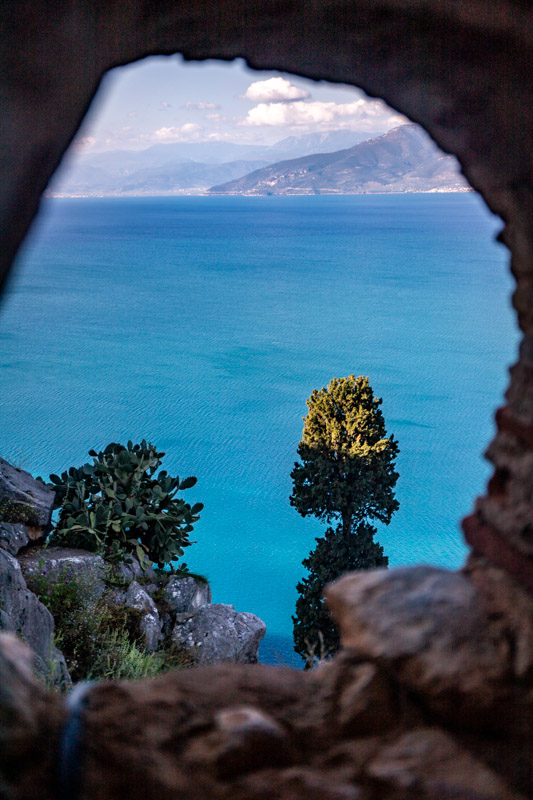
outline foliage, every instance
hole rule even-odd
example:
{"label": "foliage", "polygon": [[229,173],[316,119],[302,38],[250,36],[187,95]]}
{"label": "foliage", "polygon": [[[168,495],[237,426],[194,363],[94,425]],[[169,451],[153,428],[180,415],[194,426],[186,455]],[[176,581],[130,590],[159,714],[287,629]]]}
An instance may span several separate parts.
{"label": "foliage", "polygon": [[87,676],[90,679],[134,680],[153,676],[163,671],[164,660],[161,653],[147,653],[133,642],[125,629],[117,629],[108,629],[104,642],[105,646],[100,648],[95,655],[95,658]]}
{"label": "foliage", "polygon": [[302,516],[313,515],[329,523],[340,519],[346,534],[350,533],[352,526],[366,519],[376,519],[387,524],[399,506],[392,493],[399,475],[394,470],[394,460],[399,451],[393,436],[387,437],[384,418],[379,407],[382,401],[374,396],[368,378],[351,375],[346,378],[333,379],[327,387],[313,391],[307,402],[308,413],[304,420],[304,431],[297,451],[302,462],[296,463],[292,472],[293,490],[290,501]]}
{"label": "foliage", "polygon": [[5,498],[0,501],[0,521],[8,523],[20,523],[35,527],[39,526],[39,522],[36,510],[28,504],[17,502]]}
{"label": "foliage", "polygon": [[299,594],[293,619],[295,649],[306,661],[307,669],[315,662],[319,653],[321,657],[333,654],[339,647],[338,633],[321,596],[325,585],[348,571],[387,566],[388,561],[382,547],[373,539],[377,530],[368,523],[373,519],[388,524],[399,505],[394,496],[394,488],[398,478],[395,468],[395,458],[399,450],[393,435],[387,436],[384,417],[380,409],[381,399],[376,398],[367,378],[351,375],[346,378],[334,378],[324,389],[314,390],[307,401],[308,411],[298,452],[301,461],[296,463],[292,472],[293,490],[290,501],[302,516],[313,515],[328,523],[337,522],[335,529],[329,527],[324,537],[317,539],[317,546],[303,562],[310,574],[296,586]]}
{"label": "foliage", "polygon": [[100,646],[100,634],[102,623],[102,611],[92,589],[92,583],[72,574],[66,570],[52,579],[49,578],[43,563],[41,575],[26,577],[28,588],[36,594],[40,600],[48,609],[54,618],[55,624],[55,642],[63,650],[69,671],[74,681],[85,678],[94,653]]}
{"label": "foliage", "polygon": [[43,566],[41,574],[28,578],[28,586],[48,608],[55,620],[55,643],[63,653],[73,682],[89,679],[121,679],[130,680],[152,676],[172,668],[191,665],[185,654],[175,650],[146,653],[139,638],[139,623],[143,613],[134,609],[109,602],[104,598],[98,598],[94,591],[93,579],[73,574],[67,570],[50,580]]}
{"label": "foliage", "polygon": [[124,560],[128,554],[136,554],[142,565],[147,559],[161,567],[182,556],[184,548],[190,545],[189,536],[203,506],[200,502],[192,506],[176,495],[180,492],[195,485],[197,479],[191,476],[180,481],[180,477],[171,477],[164,469],[156,474],[164,454],[144,440],[139,445],[128,442],[127,446],[111,443],[101,452],[89,451],[93,461],[78,468],[72,467],[60,476],[51,475],[49,485],[56,493],[55,507],[60,509],[59,518],[50,540],[53,544],[101,552],[110,561]]}
{"label": "foliage", "polygon": [[340,525],[335,529],[328,528],[324,536],[316,539],[317,546],[302,563],[309,573],[296,587],[299,594],[296,604],[296,613],[293,617],[295,650],[306,660],[306,668],[311,667],[315,661],[331,655],[339,649],[339,635],[323,599],[323,591],[326,584],[338,578],[346,572],[388,566],[388,559],[384,554],[382,546],[374,540],[376,529],[367,523],[361,523],[346,537]]}

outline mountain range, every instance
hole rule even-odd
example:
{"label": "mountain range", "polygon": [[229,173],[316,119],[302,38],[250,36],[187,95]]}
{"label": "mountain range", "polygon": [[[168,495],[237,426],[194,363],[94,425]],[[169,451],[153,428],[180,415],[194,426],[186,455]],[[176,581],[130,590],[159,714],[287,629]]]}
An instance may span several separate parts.
{"label": "mountain range", "polygon": [[407,124],[370,139],[346,130],[289,137],[269,146],[213,141],[193,143],[158,144],[140,151],[118,150],[92,154],[69,154],[46,192],[53,196],[138,196],[194,194],[284,195],[291,194],[336,194],[405,192],[466,191],[469,187],[461,175],[456,159],[441,152],[426,133],[416,124]]}
{"label": "mountain range", "polygon": [[365,141],[349,148],[330,153],[318,153],[294,159],[286,160],[258,169],[242,177],[211,188],[209,192],[217,194],[264,195],[386,193],[453,191],[466,191],[470,188],[460,173],[457,159],[442,153],[427,134],[416,124],[407,124],[394,129],[383,135]]}
{"label": "mountain range", "polygon": [[273,145],[251,145],[220,141],[167,143],[154,145],[143,150],[115,150],[92,154],[68,153],[59,170],[47,191],[47,195],[86,196],[111,196],[204,193],[213,185],[234,180],[260,168],[283,160],[321,152],[330,152],[349,147],[365,139],[369,135],[342,130],[324,133],[314,133],[286,138]]}

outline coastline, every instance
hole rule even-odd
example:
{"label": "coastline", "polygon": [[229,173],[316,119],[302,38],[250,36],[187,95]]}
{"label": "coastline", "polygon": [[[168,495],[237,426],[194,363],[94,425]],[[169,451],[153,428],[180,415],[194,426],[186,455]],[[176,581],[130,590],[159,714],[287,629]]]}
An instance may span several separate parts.
{"label": "coastline", "polygon": [[476,192],[471,187],[455,188],[440,188],[418,191],[391,191],[371,192],[367,191],[357,192],[334,192],[330,191],[316,192],[300,192],[268,193],[212,192],[208,190],[164,192],[150,193],[92,194],[43,193],[43,197],[47,199],[70,199],[109,198],[123,199],[139,197],[151,197],[155,198],[164,197],[256,197],[316,197],[377,195],[408,195],[419,194],[423,195],[432,194],[462,194]]}

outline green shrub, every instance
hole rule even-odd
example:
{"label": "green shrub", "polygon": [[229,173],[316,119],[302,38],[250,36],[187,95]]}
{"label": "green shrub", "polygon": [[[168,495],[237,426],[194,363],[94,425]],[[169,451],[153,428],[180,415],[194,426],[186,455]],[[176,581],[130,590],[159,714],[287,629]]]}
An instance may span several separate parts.
{"label": "green shrub", "polygon": [[133,640],[125,629],[108,629],[103,645],[97,652],[91,667],[87,674],[88,679],[102,679],[131,680],[154,676],[163,670],[164,664],[164,655],[160,653],[147,653]]}
{"label": "green shrub", "polygon": [[127,632],[122,629],[114,629],[109,631],[105,641],[106,646],[99,651],[87,678],[95,679],[134,680],[154,676],[173,669],[182,668],[189,668],[194,666],[194,660],[192,656],[179,649],[161,650],[151,653],[147,653],[128,636]]}
{"label": "green shrub", "polygon": [[164,455],[144,440],[139,445],[128,442],[127,446],[111,443],[101,452],[89,451],[93,461],[78,468],[72,467],[60,476],[51,475],[49,485],[56,493],[55,507],[60,509],[59,518],[50,540],[51,544],[84,549],[102,553],[110,562],[123,560],[130,554],[135,554],[143,564],[146,560],[157,563],[161,567],[182,556],[184,548],[190,545],[189,536],[203,506],[200,502],[192,506],[176,495],[180,492],[195,485],[196,477],[170,477],[164,469],[156,475]]}
{"label": "green shrub", "polygon": [[149,677],[173,668],[191,666],[192,662],[188,655],[171,647],[168,651],[163,650],[149,654],[144,651],[139,634],[139,624],[143,612],[110,602],[103,598],[96,598],[92,579],[70,574],[66,569],[61,575],[50,579],[43,566],[42,574],[28,578],[28,586],[48,608],[55,620],[55,644],[63,653],[73,682],[89,679],[120,679],[129,680]]}
{"label": "green shrub", "polygon": [[48,609],[54,618],[55,624],[55,642],[64,654],[70,674],[74,681],[85,679],[91,669],[95,654],[102,646],[106,624],[106,610],[95,594],[92,581],[70,573],[67,569],[55,578],[49,578],[43,565],[41,575],[27,577],[28,588],[36,594],[40,600]]}

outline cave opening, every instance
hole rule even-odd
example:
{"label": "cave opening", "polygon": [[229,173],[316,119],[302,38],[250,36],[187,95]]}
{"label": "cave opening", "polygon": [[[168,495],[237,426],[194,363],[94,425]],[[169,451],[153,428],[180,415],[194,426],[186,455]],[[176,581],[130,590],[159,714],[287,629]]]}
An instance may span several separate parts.
{"label": "cave opening", "polygon": [[[209,574],[217,596],[260,614],[271,631],[266,658],[291,661],[290,622],[302,561],[324,526],[299,519],[288,503],[291,475],[307,394],[339,374],[368,374],[383,400],[390,429],[400,441],[400,513],[378,535],[393,566],[423,563],[458,569],[466,554],[456,521],[489,476],[475,447],[491,435],[490,411],[503,384],[503,369],[516,341],[509,310],[500,304],[500,295],[511,290],[504,249],[492,242],[499,226],[472,192],[467,194],[457,167],[416,127],[415,144],[425,155],[413,177],[409,139],[396,144],[398,155],[379,185],[363,174],[358,194],[305,188],[271,197],[272,191],[209,194],[210,186],[306,154],[378,138],[395,129],[413,130],[407,118],[356,90],[294,79],[292,75],[246,71],[241,65],[179,68],[174,58],[156,58],[113,72],[46,193],[41,215],[4,303],[5,359],[12,391],[4,399],[3,455],[33,472],[46,475],[83,462],[89,449],[117,440],[151,438],[167,453],[170,467],[199,476],[198,498],[206,503],[205,535],[190,554],[191,569]],[[33,435],[18,410],[35,408]],[[42,370],[31,368],[30,353],[46,352]],[[402,184],[393,172],[404,159],[411,170]],[[239,119],[222,108],[223,101],[241,106]],[[219,569],[221,553],[235,564],[233,571]],[[135,126],[144,105],[150,112]],[[249,138],[258,128],[264,141]],[[323,172],[312,165],[313,180]]]}
{"label": "cave opening", "polygon": [[[531,254],[532,185],[531,174],[531,8],[509,0],[404,3],[397,0],[301,4],[272,2],[253,5],[226,0],[193,4],[144,3],[129,0],[118,4],[72,3],[47,14],[40,3],[8,3],[1,20],[4,87],[0,95],[3,179],[0,183],[0,265],[3,280],[36,212],[43,191],[78,128],[105,71],[151,54],[183,53],[188,60],[244,58],[255,69],[272,69],[360,86],[422,125],[445,151],[456,155],[468,180],[505,224],[499,238],[511,252],[511,269],[516,285],[512,301],[522,336],[518,361],[512,369],[504,405],[496,415],[497,432],[487,452],[496,474],[462,525],[471,551],[466,570],[457,573],[420,567],[346,579],[331,592],[330,600],[348,650],[325,670],[306,677],[289,670],[222,668],[200,673],[178,672],[159,682],[95,687],[84,719],[89,747],[81,784],[88,796],[158,797],[163,790],[222,798],[291,797],[410,797],[414,785],[426,796],[522,797],[531,795],[531,642],[533,638],[531,518],[532,369]],[[29,653],[3,635],[0,644],[0,703],[6,712],[1,744],[9,770],[3,773],[0,791],[41,800],[50,797],[56,761],[55,745],[65,712],[60,697],[31,682]]]}

